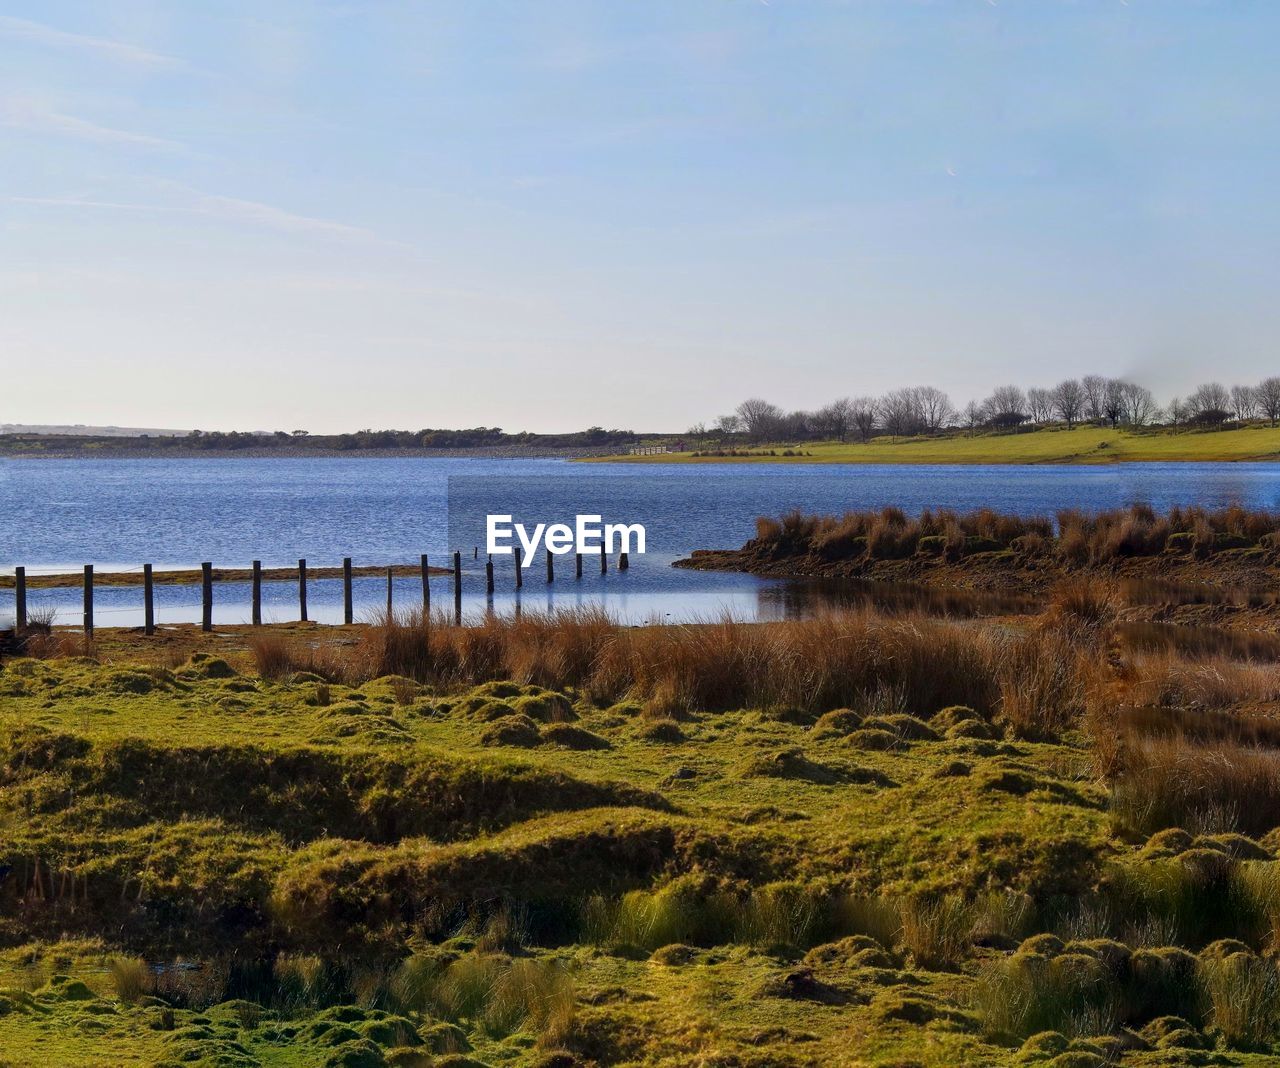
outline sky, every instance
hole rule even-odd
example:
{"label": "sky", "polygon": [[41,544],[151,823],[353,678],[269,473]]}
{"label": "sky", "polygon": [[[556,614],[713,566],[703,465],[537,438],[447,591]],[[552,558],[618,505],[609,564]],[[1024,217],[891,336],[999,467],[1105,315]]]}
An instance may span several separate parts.
{"label": "sky", "polygon": [[80,423],[233,430],[470,427],[564,431],[591,425],[678,432],[758,394],[790,409],[906,385],[937,384],[959,404],[1007,381],[1030,387],[1089,372],[1134,377],[1165,400],[1207,379],[1249,382],[1280,371],[1275,343],[1280,325],[1280,66],[1274,62],[1280,4],[1223,0],[957,0],[835,3],[818,0],[524,0],[287,0],[204,3],[150,0],[0,0],[0,423]]}

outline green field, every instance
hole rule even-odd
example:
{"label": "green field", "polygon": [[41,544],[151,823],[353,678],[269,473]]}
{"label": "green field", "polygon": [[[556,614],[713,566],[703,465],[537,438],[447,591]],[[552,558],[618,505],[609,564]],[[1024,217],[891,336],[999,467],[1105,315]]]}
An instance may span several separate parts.
{"label": "green field", "polygon": [[[1081,1068],[1126,1065],[1275,1063],[1274,963],[1257,951],[1274,944],[1280,867],[1257,808],[1234,810],[1256,837],[1232,833],[1226,809],[1184,831],[1142,802],[1140,830],[1118,810],[1087,731],[1066,716],[1111,639],[1091,625],[1064,642],[1023,623],[879,622],[856,618],[838,628],[680,628],[593,634],[607,644],[671,640],[713,663],[807,656],[797,639],[847,645],[869,681],[847,708],[807,670],[795,677],[810,703],[743,707],[702,687],[702,707],[683,705],[662,685],[605,694],[610,656],[577,657],[574,628],[513,624],[483,632],[519,657],[526,641],[540,642],[539,669],[582,680],[552,688],[509,680],[444,686],[384,674],[344,683],[301,670],[256,671],[247,630],[165,632],[154,644],[104,629],[91,655],[6,661],[0,681],[0,1064],[453,1068],[637,1066],[1023,1065]],[[299,657],[327,646],[335,674],[368,635],[361,627],[288,629]],[[439,639],[478,654],[481,635],[451,632]],[[1244,686],[1239,666],[1222,662],[1212,677]],[[722,681],[729,695],[748,669],[735,668]],[[1052,678],[1038,666],[1060,657]]]}
{"label": "green field", "polygon": [[956,433],[937,437],[892,439],[883,435],[865,443],[806,443],[790,447],[799,455],[780,455],[788,446],[743,447],[743,454],[727,456],[697,456],[691,452],[638,456],[621,456],[583,462],[668,463],[755,463],[1000,464],[1098,464],[1147,461],[1250,461],[1280,459],[1280,428],[1253,426],[1241,429],[1199,432],[1133,431],[1088,427],[1049,429],[1010,434],[980,433],[972,436]]}

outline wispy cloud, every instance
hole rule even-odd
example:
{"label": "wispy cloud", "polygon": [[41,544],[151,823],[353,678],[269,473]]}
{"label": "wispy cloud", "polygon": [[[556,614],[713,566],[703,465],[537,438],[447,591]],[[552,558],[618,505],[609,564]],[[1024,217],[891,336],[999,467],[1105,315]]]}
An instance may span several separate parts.
{"label": "wispy cloud", "polygon": [[93,143],[127,145],[177,151],[186,149],[179,142],[100,124],[54,110],[20,98],[0,99],[0,126],[56,135]]}
{"label": "wispy cloud", "polygon": [[147,214],[173,214],[209,217],[290,234],[323,236],[380,245],[407,248],[404,243],[385,238],[366,228],[333,220],[291,212],[266,203],[203,192],[167,182],[167,187],[177,192],[183,199],[175,204],[119,201],[77,195],[56,197],[44,196],[9,196],[7,202],[42,207],[117,211]]}
{"label": "wispy cloud", "polygon": [[89,53],[129,66],[148,68],[175,68],[184,66],[181,60],[128,43],[106,38],[64,31],[39,22],[8,16],[0,16],[0,34],[8,37],[33,41],[50,47]]}

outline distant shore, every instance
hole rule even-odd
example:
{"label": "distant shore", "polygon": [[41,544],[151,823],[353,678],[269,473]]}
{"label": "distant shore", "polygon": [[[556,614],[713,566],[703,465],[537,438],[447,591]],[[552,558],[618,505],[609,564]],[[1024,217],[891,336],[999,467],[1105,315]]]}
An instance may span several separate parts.
{"label": "distant shore", "polygon": [[466,448],[341,449],[313,449],[289,447],[264,449],[114,448],[93,448],[11,449],[0,446],[0,460],[92,459],[115,460],[175,459],[181,460],[234,458],[247,459],[383,459],[393,458],[416,459],[601,459],[620,458],[616,447],[536,447],[502,446]]}

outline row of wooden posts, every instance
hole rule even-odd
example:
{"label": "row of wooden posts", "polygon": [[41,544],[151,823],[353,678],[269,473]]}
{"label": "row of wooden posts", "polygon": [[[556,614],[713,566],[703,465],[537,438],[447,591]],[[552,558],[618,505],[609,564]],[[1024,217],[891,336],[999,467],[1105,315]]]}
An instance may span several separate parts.
{"label": "row of wooden posts", "polygon": [[[83,631],[90,636],[94,628],[94,565],[85,564],[83,574]],[[202,630],[212,631],[213,587],[212,562],[203,562],[201,566],[202,603]],[[144,631],[148,636],[155,632],[153,566],[146,563],[143,567],[144,612]],[[15,567],[16,626],[21,631],[28,626],[26,572],[25,567]],[[354,620],[352,558],[345,557],[342,566],[344,624],[351,624]],[[261,625],[262,564],[255,559],[251,568],[251,623]],[[308,621],[307,587],[309,582],[306,558],[298,560],[297,573],[300,621]],[[461,552],[454,551],[452,561],[453,591],[456,617],[460,618],[462,594]],[[423,553],[420,558],[423,610],[429,612],[431,604],[428,555]],[[522,589],[524,568],[520,549],[513,553],[515,588]],[[393,610],[393,568],[388,566],[386,576],[386,611],[389,619]],[[494,563],[491,555],[486,562],[486,595],[492,597],[495,591]],[[547,552],[546,557],[546,583],[553,583],[555,578],[554,554]],[[578,552],[575,556],[575,578],[581,579],[583,574],[583,555]],[[600,574],[608,572],[608,557],[602,546],[599,557]],[[628,553],[619,554],[618,570],[628,570]],[[478,548],[473,558],[478,558]]]}

